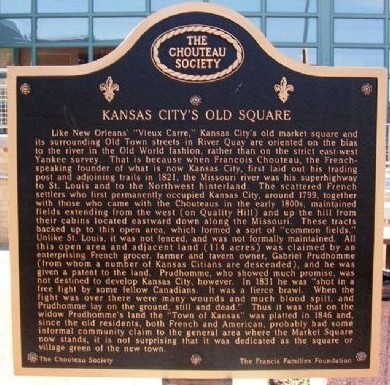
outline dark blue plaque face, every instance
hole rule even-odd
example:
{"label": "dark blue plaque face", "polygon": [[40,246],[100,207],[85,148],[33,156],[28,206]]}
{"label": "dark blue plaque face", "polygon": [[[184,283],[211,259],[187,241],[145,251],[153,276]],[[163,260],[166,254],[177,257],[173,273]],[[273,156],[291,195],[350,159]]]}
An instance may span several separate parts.
{"label": "dark blue plaque face", "polygon": [[375,344],[379,316],[370,311],[378,308],[380,235],[375,231],[382,205],[382,183],[376,169],[382,162],[384,83],[387,74],[380,70],[340,70],[309,67],[282,58],[246,19],[227,10],[205,4],[179,7],[153,16],[138,28],[119,49],[99,62],[75,68],[11,68],[10,87],[14,92],[15,124],[11,139],[14,147],[14,223],[17,234],[13,239],[20,339],[15,359],[20,373],[55,373],[59,369],[109,369],[105,374],[122,369],[129,375],[140,369],[151,374],[190,371],[197,377],[216,377],[224,373],[237,376],[313,375],[319,369],[333,375],[346,370],[360,374],[373,372],[378,353]]}

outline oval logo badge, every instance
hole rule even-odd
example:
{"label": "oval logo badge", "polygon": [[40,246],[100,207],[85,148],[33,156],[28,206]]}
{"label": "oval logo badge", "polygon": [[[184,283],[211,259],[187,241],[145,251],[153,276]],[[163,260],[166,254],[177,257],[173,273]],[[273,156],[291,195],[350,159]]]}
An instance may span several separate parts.
{"label": "oval logo badge", "polygon": [[175,28],[162,34],[152,43],[151,54],[153,62],[157,69],[165,75],[180,81],[194,83],[218,81],[231,75],[239,69],[243,62],[244,58],[244,51],[239,41],[231,34],[221,29],[212,26],[204,25],[188,25]]}

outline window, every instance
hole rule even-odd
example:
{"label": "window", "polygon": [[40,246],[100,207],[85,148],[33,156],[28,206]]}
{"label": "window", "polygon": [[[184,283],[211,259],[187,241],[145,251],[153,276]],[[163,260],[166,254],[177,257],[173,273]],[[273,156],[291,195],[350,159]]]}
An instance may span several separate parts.
{"label": "window", "polygon": [[[0,69],[5,68],[9,65],[20,65],[22,66],[31,65],[31,50],[28,48],[0,48]],[[1,73],[0,76],[1,78]]]}
{"label": "window", "polygon": [[42,42],[43,41],[49,42],[70,41],[76,42],[80,41],[84,41],[88,39],[88,18],[41,18],[37,20],[37,40]]}
{"label": "window", "polygon": [[384,0],[334,0],[334,9],[336,13],[378,13],[384,13]]}
{"label": "window", "polygon": [[249,12],[260,11],[261,9],[261,0],[244,0],[246,1],[238,0],[210,0],[210,3],[215,3],[240,12]]}
{"label": "window", "polygon": [[37,8],[39,13],[67,13],[88,12],[88,0],[38,0],[37,4]]}
{"label": "window", "polygon": [[31,42],[31,19],[27,18],[22,18],[18,19],[0,19],[0,35],[1,43],[11,44],[20,43],[24,43]]}
{"label": "window", "polygon": [[[166,7],[181,3],[183,3],[183,0],[151,0],[151,9],[152,11],[156,11]],[[203,2],[200,0],[193,0],[193,2]]]}
{"label": "window", "polygon": [[384,21],[381,19],[336,19],[334,22],[334,37],[335,43],[384,43]]}
{"label": "window", "polygon": [[[290,58],[301,63],[303,62],[303,57],[304,53],[302,48],[281,47],[277,47],[277,48],[281,53]],[[306,50],[307,58],[307,64],[316,65],[317,63],[317,49],[315,48],[308,48],[304,50]]]}
{"label": "window", "polygon": [[133,30],[135,26],[139,24],[144,18],[132,17],[127,17],[107,18],[103,17],[101,18],[94,18],[93,23],[93,36],[95,41],[101,41],[124,40],[129,33]]}
{"label": "window", "polygon": [[19,49],[15,49],[15,57],[17,58],[17,62],[14,64],[17,64],[23,66],[31,65],[31,50],[27,48],[21,48]]}
{"label": "window", "polygon": [[9,13],[30,13],[31,11],[31,0],[1,0],[0,3],[0,14]]}
{"label": "window", "polygon": [[125,12],[146,11],[145,0],[117,0],[113,1],[101,0],[94,0],[93,7],[94,12]]}
{"label": "window", "polygon": [[252,23],[256,25],[256,26],[260,31],[262,28],[262,21],[260,17],[248,17],[247,19],[252,22]]}
{"label": "window", "polygon": [[114,47],[95,47],[93,51],[93,60],[97,60],[100,59],[108,54],[116,48]]}
{"label": "window", "polygon": [[[267,18],[266,33],[267,37],[273,42],[299,42],[303,43],[308,42],[317,42],[317,20],[314,18],[277,18],[271,17]],[[287,24],[289,28],[285,28]]]}
{"label": "window", "polygon": [[39,48],[37,51],[37,65],[75,65],[87,63],[87,48],[80,48]]}
{"label": "window", "polygon": [[[267,12],[285,12],[306,13],[312,13],[317,12],[317,1],[315,0],[267,0],[266,8]],[[322,1],[324,0],[319,0]]]}
{"label": "window", "polygon": [[335,48],[334,51],[334,66],[367,67],[384,67],[384,50],[380,49],[374,49],[366,48],[368,49],[354,48]]}
{"label": "window", "polygon": [[8,66],[6,65],[14,65],[14,50],[11,48],[0,48],[0,68],[4,68]]}

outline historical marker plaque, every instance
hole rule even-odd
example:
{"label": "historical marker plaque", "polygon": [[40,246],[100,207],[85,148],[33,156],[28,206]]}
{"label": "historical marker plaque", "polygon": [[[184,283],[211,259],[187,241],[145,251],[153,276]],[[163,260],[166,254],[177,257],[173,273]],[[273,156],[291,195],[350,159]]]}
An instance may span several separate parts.
{"label": "historical marker plaque", "polygon": [[294,63],[278,54],[251,23],[235,13],[208,4],[177,6],[148,18],[115,52],[95,63],[74,67],[9,68],[13,195],[11,247],[13,257],[16,372],[26,374],[90,373],[105,374],[200,377],[260,376],[265,377],[322,375],[373,375],[377,361],[380,288],[381,232],[384,149],[385,71],[316,68]]}

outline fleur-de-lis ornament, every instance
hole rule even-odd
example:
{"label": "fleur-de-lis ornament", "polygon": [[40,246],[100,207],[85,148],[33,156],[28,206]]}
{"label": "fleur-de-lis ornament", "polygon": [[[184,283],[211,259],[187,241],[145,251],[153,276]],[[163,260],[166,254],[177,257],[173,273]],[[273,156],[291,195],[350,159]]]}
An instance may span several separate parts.
{"label": "fleur-de-lis ornament", "polygon": [[108,102],[110,102],[114,99],[115,95],[115,92],[119,91],[120,88],[118,84],[114,83],[114,82],[111,76],[109,76],[106,80],[106,82],[100,84],[100,91],[102,91],[104,96]]}
{"label": "fleur-de-lis ornament", "polygon": [[294,90],[294,86],[290,84],[288,84],[286,77],[282,77],[280,84],[275,84],[274,87],[275,92],[277,92],[280,100],[284,103],[288,100],[289,96],[289,92],[293,92]]}

